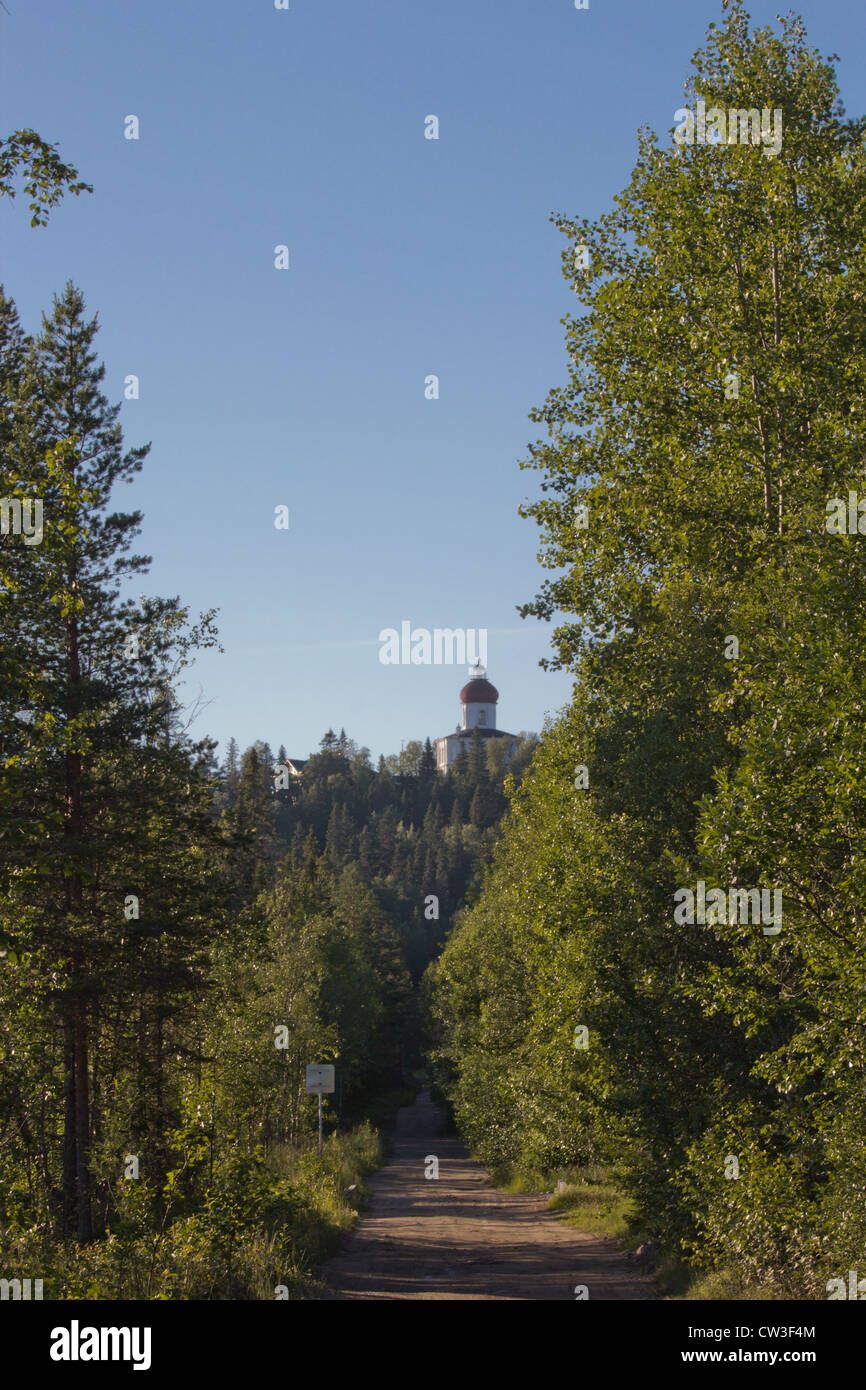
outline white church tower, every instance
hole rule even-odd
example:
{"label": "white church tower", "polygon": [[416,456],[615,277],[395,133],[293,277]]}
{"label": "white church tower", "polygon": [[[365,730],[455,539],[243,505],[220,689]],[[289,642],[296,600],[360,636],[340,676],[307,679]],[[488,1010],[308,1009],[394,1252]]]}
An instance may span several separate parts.
{"label": "white church tower", "polygon": [[470,671],[471,679],[462,689],[459,696],[462,716],[461,729],[470,732],[475,726],[496,730],[496,706],[500,693],[486,678],[485,668],[478,662]]}
{"label": "white church tower", "polygon": [[491,738],[507,738],[513,740],[513,745],[509,752],[509,757],[517,748],[516,736],[496,729],[496,709],[500,693],[486,677],[486,669],[479,663],[470,669],[470,681],[460,690],[461,721],[454,733],[435,739],[437,770],[444,772],[453,764],[464,746],[468,751],[470,738],[476,727],[483,740]]}

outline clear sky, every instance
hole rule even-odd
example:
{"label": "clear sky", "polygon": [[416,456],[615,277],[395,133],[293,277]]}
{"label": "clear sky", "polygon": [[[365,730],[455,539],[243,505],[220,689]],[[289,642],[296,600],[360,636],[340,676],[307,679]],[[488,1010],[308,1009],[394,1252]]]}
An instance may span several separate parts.
{"label": "clear sky", "polygon": [[[560,320],[575,303],[559,269],[562,241],[548,214],[597,216],[629,178],[640,124],[670,130],[693,52],[720,11],[718,0],[596,0],[579,12],[570,0],[295,0],[285,12],[268,0],[6,0],[0,12],[0,127],[33,126],[96,190],[64,202],[45,229],[30,229],[24,195],[0,213],[4,282],[29,332],[68,278],[99,314],[108,398],[120,401],[126,375],[139,375],[141,395],[121,411],[127,446],[153,441],[144,471],[118,502],[146,513],[139,549],[154,556],[147,591],[181,596],[194,612],[216,606],[225,653],[202,656],[187,691],[209,700],[196,731],[245,745],[260,737],[305,758],[331,724],[378,753],[453,730],[466,667],[381,665],[378,635],[387,626],[487,628],[489,675],[500,690],[499,727],[535,730],[570,697],[570,678],[540,670],[550,629],[515,613],[542,580],[535,524],[516,515],[539,475],[517,468],[537,430],[526,415],[566,373]],[[842,95],[850,115],[866,109],[863,9],[851,0],[806,0],[798,7],[819,50],[839,53]],[[780,5],[753,0],[753,22],[768,23]],[[289,246],[289,270],[274,269],[275,246]],[[124,139],[126,116],[140,118],[140,140]],[[439,376],[440,399],[425,400],[425,378]],[[439,141],[424,139],[429,114],[439,118]],[[273,526],[278,505],[289,507],[289,530]]]}

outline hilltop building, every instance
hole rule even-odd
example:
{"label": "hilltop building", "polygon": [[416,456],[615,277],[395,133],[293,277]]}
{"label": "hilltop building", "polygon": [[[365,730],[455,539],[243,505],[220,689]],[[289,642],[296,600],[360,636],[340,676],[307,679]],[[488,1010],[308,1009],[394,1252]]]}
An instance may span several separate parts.
{"label": "hilltop building", "polygon": [[[519,736],[496,728],[496,714],[499,692],[486,677],[485,667],[479,662],[470,669],[470,679],[459,693],[461,718],[453,733],[434,739],[437,770],[444,773],[453,765],[464,747],[468,753],[472,736],[476,728],[481,740],[505,739],[510,741],[505,760],[509,761],[519,746]],[[291,782],[301,779],[309,759],[287,759],[285,765]]]}
{"label": "hilltop building", "polygon": [[471,680],[460,690],[461,720],[453,733],[435,739],[437,770],[445,772],[452,766],[464,747],[468,752],[471,736],[476,728],[482,740],[495,739],[508,739],[512,741],[506,757],[512,757],[518,746],[517,736],[496,728],[496,708],[500,694],[486,677],[485,668],[479,663],[470,670]]}

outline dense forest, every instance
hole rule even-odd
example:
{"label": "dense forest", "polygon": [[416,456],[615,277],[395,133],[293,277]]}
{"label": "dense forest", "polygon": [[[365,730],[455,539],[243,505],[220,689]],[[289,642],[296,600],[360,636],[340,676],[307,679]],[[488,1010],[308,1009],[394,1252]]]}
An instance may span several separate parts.
{"label": "dense forest", "polygon": [[287,772],[287,752],[282,745],[275,759],[266,743],[257,743],[241,756],[233,739],[215,783],[215,807],[227,828],[252,837],[235,866],[236,881],[250,890],[265,887],[272,879],[275,865],[289,853],[297,862],[307,853],[322,854],[329,871],[337,877],[351,867],[360,881],[372,889],[398,936],[405,961],[415,980],[439,951],[491,845],[508,802],[504,784],[518,785],[538,744],[535,735],[520,734],[516,753],[506,761],[510,740],[482,740],[476,732],[445,775],[437,774],[431,740],[409,742],[399,754],[380,757],[374,771],[368,750],[329,729],[317,753],[304,761],[300,777]]}
{"label": "dense forest", "polygon": [[[148,449],[124,450],[116,406],[108,405],[94,347],[97,325],[71,283],[58,297],[35,338],[23,333],[12,299],[0,297],[0,430],[4,497],[41,499],[46,523],[41,543],[27,547],[12,528],[0,547],[0,752],[4,772],[0,790],[0,1210],[3,1266],[9,1277],[41,1278],[48,1296],[227,1298],[296,1294],[332,1236],[353,1218],[345,1189],[380,1156],[377,1125],[408,1095],[424,1037],[418,983],[471,887],[505,809],[503,745],[475,738],[446,775],[437,774],[429,738],[371,766],[368,750],[329,730],[298,778],[261,742],[240,755],[233,741],[220,768],[212,741],[190,736],[198,706],[184,707],[183,674],[197,650],[216,643],[213,613],[192,622],[177,599],[122,599],[123,580],[145,573],[148,559],[129,552],[141,515],[108,511],[111,488],[140,470]],[[315,1154],[315,1098],[305,1093],[305,1065],[334,1061],[338,1086],[327,1108],[329,1144]],[[535,740],[521,737],[507,773],[515,783],[531,760]]]}
{"label": "dense forest", "polygon": [[[568,377],[532,416],[546,431],[522,465],[540,480],[523,513],[538,524],[545,579],[522,613],[554,622],[552,666],[574,673],[572,703],[506,762],[504,741],[476,737],[444,775],[427,738],[381,759],[331,729],[295,772],[297,746],[229,745],[221,762],[184,690],[197,652],[219,644],[215,613],[193,617],[178,597],[135,597],[150,562],[133,550],[142,514],[115,510],[118,485],[134,482],[150,446],[126,447],[96,352],[97,323],[73,283],[60,290],[35,335],[24,332],[11,296],[0,299],[0,964],[0,1262],[7,1278],[42,1278],[49,1298],[273,1299],[315,1296],[315,1267],[354,1218],[362,1176],[383,1159],[382,1128],[427,1066],[464,1139],[495,1175],[551,1184],[558,1175],[603,1169],[628,1199],[634,1226],[678,1266],[714,1275],[717,1296],[820,1298],[866,1249],[866,721],[866,499],[866,120],[844,117],[832,61],[810,48],[800,19],[755,32],[736,0],[693,62],[686,106],[740,114],[740,139],[666,143],[644,129],[631,182],[599,220],[553,218],[566,241],[562,270],[580,308],[564,322]],[[63,194],[88,188],[30,131],[0,147],[0,194],[23,172],[37,225]],[[335,1062],[322,1154],[304,1067]],[[741,136],[754,106],[785,113],[780,149]],[[43,505],[39,542],[18,524],[33,497]]]}

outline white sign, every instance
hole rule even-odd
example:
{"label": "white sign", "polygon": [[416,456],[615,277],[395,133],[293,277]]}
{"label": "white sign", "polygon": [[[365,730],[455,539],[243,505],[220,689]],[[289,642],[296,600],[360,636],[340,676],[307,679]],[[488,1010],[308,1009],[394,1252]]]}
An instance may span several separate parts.
{"label": "white sign", "polygon": [[306,1067],[306,1092],[311,1093],[333,1093],[335,1089],[335,1069],[333,1064],[313,1064]]}

